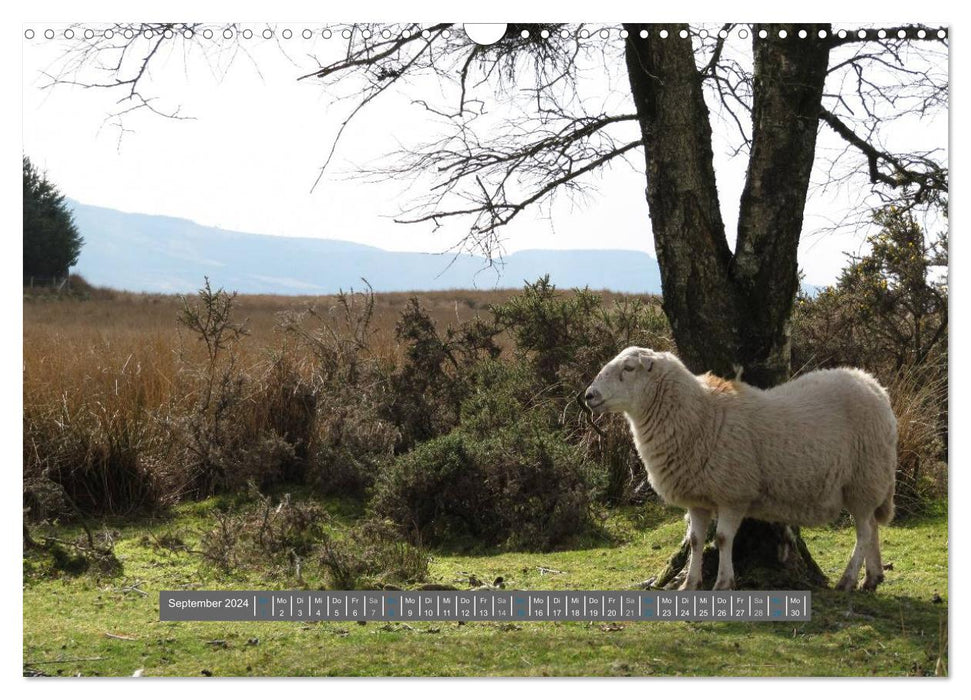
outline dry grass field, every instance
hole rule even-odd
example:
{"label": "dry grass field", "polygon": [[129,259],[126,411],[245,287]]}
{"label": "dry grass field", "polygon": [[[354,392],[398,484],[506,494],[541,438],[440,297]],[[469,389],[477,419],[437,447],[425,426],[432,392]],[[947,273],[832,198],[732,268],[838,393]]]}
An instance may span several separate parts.
{"label": "dry grass field", "polygon": [[[180,329],[177,319],[182,303],[177,295],[144,294],[99,290],[88,299],[26,294],[23,308],[24,388],[25,411],[54,404],[100,401],[110,408],[122,408],[126,402],[136,402],[144,408],[162,407],[185,399],[180,393],[180,367],[200,361],[204,353],[201,344]],[[457,325],[480,314],[488,314],[489,305],[504,303],[521,289],[457,290],[429,292],[381,293],[374,296],[372,351],[385,358],[397,358],[402,351],[395,339],[395,327],[409,299],[416,296],[439,328]],[[324,316],[339,314],[336,296],[295,296],[239,295],[234,313],[239,321],[244,321],[249,334],[239,346],[241,366],[254,370],[283,348],[286,341],[280,323],[283,314],[315,308]],[[599,294],[608,304],[625,296],[609,292]]]}
{"label": "dry grass field", "polygon": [[[94,357],[125,362],[130,354],[134,360],[162,369],[166,362],[163,357],[184,350],[192,353],[192,346],[182,347],[177,319],[181,304],[178,296],[119,292],[101,292],[94,298],[82,300],[65,297],[35,296],[24,301],[24,340],[25,360],[30,368],[35,362],[63,361],[68,357],[87,364]],[[251,336],[243,345],[243,352],[258,354],[260,350],[277,346],[280,340],[279,315],[289,311],[302,311],[312,306],[325,313],[336,307],[336,296],[291,297],[259,295],[239,295],[237,306],[238,319],[246,321]],[[439,325],[466,320],[493,303],[500,303],[513,294],[515,290],[473,291],[415,293]],[[394,349],[394,326],[412,293],[385,293],[375,295],[373,328],[378,345],[386,350]],[[114,367],[110,362],[98,369]]]}
{"label": "dry grass field", "polygon": [[[25,410],[53,402],[100,400],[118,408],[123,401],[137,401],[144,407],[159,407],[185,398],[179,395],[180,356],[188,365],[201,360],[204,348],[181,328],[176,320],[182,304],[178,296],[104,291],[85,301],[69,297],[25,296],[23,337]],[[315,308],[326,315],[335,312],[336,296],[298,297],[239,295],[236,310],[237,320],[244,321],[249,334],[239,346],[243,368],[252,368],[266,362],[268,354],[283,348],[284,335],[280,327],[281,314]],[[490,304],[505,301],[514,291],[508,290],[482,292],[472,291],[438,292],[417,295],[439,326],[465,321]],[[375,352],[386,355],[396,355],[395,325],[411,294],[376,294],[372,327]]]}

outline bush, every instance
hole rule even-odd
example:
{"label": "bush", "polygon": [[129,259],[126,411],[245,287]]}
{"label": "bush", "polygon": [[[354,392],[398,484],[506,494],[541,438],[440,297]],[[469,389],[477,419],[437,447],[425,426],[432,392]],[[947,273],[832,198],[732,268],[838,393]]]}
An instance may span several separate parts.
{"label": "bush", "polygon": [[257,381],[258,389],[248,400],[247,404],[251,414],[247,422],[253,435],[265,434],[264,442],[282,444],[275,466],[263,469],[261,474],[242,474],[239,478],[244,482],[255,478],[262,489],[276,483],[302,484],[306,481],[308,464],[312,457],[317,435],[317,393],[311,385],[302,378],[290,356],[284,352],[274,358],[264,376]]}
{"label": "bush", "polygon": [[608,474],[603,497],[610,503],[625,503],[643,499],[647,493],[644,470],[624,422],[615,418],[606,418],[600,427],[594,424],[582,401],[582,393],[602,366],[624,348],[633,345],[662,350],[673,350],[669,325],[657,301],[625,297],[609,306],[599,296],[583,289],[568,296],[556,290],[546,277],[526,286],[522,294],[494,308],[497,324],[507,330],[516,341],[516,356],[531,368],[531,377],[519,380],[530,385],[533,405],[545,404],[545,414],[572,444],[580,446],[587,458],[603,466]]}
{"label": "bush", "polygon": [[169,423],[173,441],[182,446],[182,462],[187,475],[186,492],[196,496],[207,496],[217,492],[241,492],[251,481],[262,489],[280,483],[304,483],[314,447],[317,425],[317,390],[303,379],[286,347],[276,356],[245,371],[239,364],[239,345],[248,334],[246,324],[235,321],[236,295],[212,290],[207,279],[196,300],[183,299],[178,321],[205,349],[205,358],[201,367],[183,360],[186,374],[192,380],[194,400],[187,414],[177,416]]}
{"label": "bush", "polygon": [[320,493],[363,497],[380,467],[392,458],[399,434],[393,423],[387,420],[385,407],[395,399],[389,388],[390,364],[375,353],[373,328],[374,296],[369,286],[365,292],[339,293],[336,304],[325,313],[311,307],[301,313],[287,313],[281,320],[282,329],[309,353],[307,370],[315,397],[326,397],[326,403],[317,407],[310,451],[307,456],[306,481]]}
{"label": "bush", "polygon": [[428,576],[428,555],[420,546],[416,547],[402,540],[393,526],[387,523],[371,520],[351,530],[341,539],[328,537],[319,549],[319,561],[327,572],[330,588],[337,590],[363,590],[378,589],[390,585],[399,586],[424,582]]}
{"label": "bush", "polygon": [[501,352],[494,339],[499,330],[492,324],[477,318],[456,327],[448,326],[441,335],[428,313],[413,296],[396,325],[395,334],[397,341],[405,345],[404,361],[391,377],[390,394],[392,398],[383,409],[383,414],[400,431],[395,451],[400,454],[421,442],[447,433],[458,424],[461,402],[469,392],[475,366],[481,361],[498,357]]}
{"label": "bush", "polygon": [[238,365],[238,344],[248,333],[245,323],[237,323],[234,318],[236,293],[230,294],[221,289],[213,291],[207,277],[195,300],[182,296],[178,323],[205,347],[205,363],[201,368],[184,362],[186,373],[194,378],[197,388],[195,401],[188,415],[177,417],[171,425],[174,439],[181,441],[184,451],[183,461],[188,475],[187,490],[194,495],[204,497],[240,484],[234,480],[235,467],[253,435],[245,426],[241,412],[246,378]]}
{"label": "bush", "polygon": [[323,526],[330,521],[328,514],[317,504],[294,501],[288,493],[276,504],[271,497],[261,494],[252,483],[249,490],[254,502],[241,508],[225,507],[217,511],[215,527],[202,536],[200,546],[203,557],[226,572],[241,568],[271,569],[292,568],[298,579],[302,576],[300,568],[302,560],[311,555],[324,539]]}
{"label": "bush", "polygon": [[374,407],[351,400],[343,404],[338,401],[322,410],[319,416],[314,450],[310,458],[307,475],[307,483],[319,493],[326,495],[337,495],[363,498],[379,471],[392,460],[398,433],[394,426],[376,416]]}
{"label": "bush", "polygon": [[793,366],[797,368],[846,364],[865,368],[888,378],[905,367],[934,363],[946,350],[948,322],[948,285],[943,273],[947,265],[947,243],[945,234],[932,242],[925,240],[925,234],[910,215],[892,207],[875,212],[874,218],[882,230],[866,239],[870,249],[865,256],[852,256],[836,284],[822,290],[814,297],[803,295],[798,299],[793,317]]}
{"label": "bush", "polygon": [[516,353],[531,364],[539,382],[547,386],[566,385],[566,395],[571,398],[578,383],[589,382],[591,369],[595,371],[625,347],[639,345],[665,351],[672,347],[668,325],[659,305],[634,298],[625,298],[611,305],[606,305],[599,296],[587,290],[577,290],[570,294],[559,292],[546,276],[531,284],[527,284],[522,292],[505,303],[492,307],[496,325],[510,334],[515,341]]}
{"label": "bush", "polygon": [[873,215],[881,230],[867,239],[870,249],[865,256],[853,256],[836,284],[820,291],[816,296],[800,295],[793,314],[792,362],[798,373],[822,367],[847,366],[862,367],[875,375],[888,389],[898,424],[897,512],[902,516],[920,512],[930,500],[946,493],[948,364],[948,286],[941,273],[947,266],[946,235],[929,242],[910,214],[890,206]]}
{"label": "bush", "polygon": [[400,533],[413,541],[443,544],[505,545],[546,551],[585,529],[589,524],[591,497],[597,486],[595,475],[578,450],[566,443],[561,436],[526,421],[481,438],[461,429],[427,442],[399,458],[379,475],[370,507],[374,513],[395,523]]}

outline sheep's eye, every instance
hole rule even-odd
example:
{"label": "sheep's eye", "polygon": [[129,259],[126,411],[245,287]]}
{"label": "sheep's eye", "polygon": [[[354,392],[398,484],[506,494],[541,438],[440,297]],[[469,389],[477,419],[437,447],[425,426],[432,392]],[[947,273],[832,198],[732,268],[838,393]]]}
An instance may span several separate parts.
{"label": "sheep's eye", "polygon": [[627,372],[631,372],[635,370],[636,368],[633,366],[624,366],[623,369],[623,371]]}

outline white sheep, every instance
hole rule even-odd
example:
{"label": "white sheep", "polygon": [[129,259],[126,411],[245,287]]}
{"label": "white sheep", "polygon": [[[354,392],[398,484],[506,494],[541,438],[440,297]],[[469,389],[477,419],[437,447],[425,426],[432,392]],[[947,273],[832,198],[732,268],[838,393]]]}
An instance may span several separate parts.
{"label": "white sheep", "polygon": [[717,513],[716,541],[720,558],[715,590],[734,588],[732,549],[735,534],[744,517],[796,525],[820,525],[834,520],[845,507],[856,523],[856,546],[837,588],[852,591],[865,558],[866,574],[862,588],[872,590],[883,580],[877,524],[887,524],[893,516],[897,430],[888,395],[873,377],[858,369],[845,368],[815,371],[766,391],[738,381],[726,381],[710,374],[695,376],[674,355],[631,346],[605,365],[584,395],[588,407],[595,412],[624,412],[653,489],[667,502],[688,509],[689,562],[682,590],[700,586],[704,540],[711,517]]}

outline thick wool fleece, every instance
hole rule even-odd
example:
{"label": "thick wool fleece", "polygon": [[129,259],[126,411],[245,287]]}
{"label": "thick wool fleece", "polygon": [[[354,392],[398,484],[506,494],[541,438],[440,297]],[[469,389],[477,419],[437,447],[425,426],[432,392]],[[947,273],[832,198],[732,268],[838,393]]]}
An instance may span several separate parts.
{"label": "thick wool fleece", "polygon": [[856,517],[874,514],[878,522],[887,523],[892,518],[896,457],[896,422],[887,393],[872,376],[860,370],[845,368],[815,371],[772,389],[762,390],[737,381],[729,382],[707,375],[695,376],[670,353],[654,354],[653,381],[641,399],[626,412],[639,454],[647,469],[651,485],[664,500],[675,505],[718,510],[720,505],[743,511],[749,517],[798,525],[819,525],[835,519],[844,507]]}

